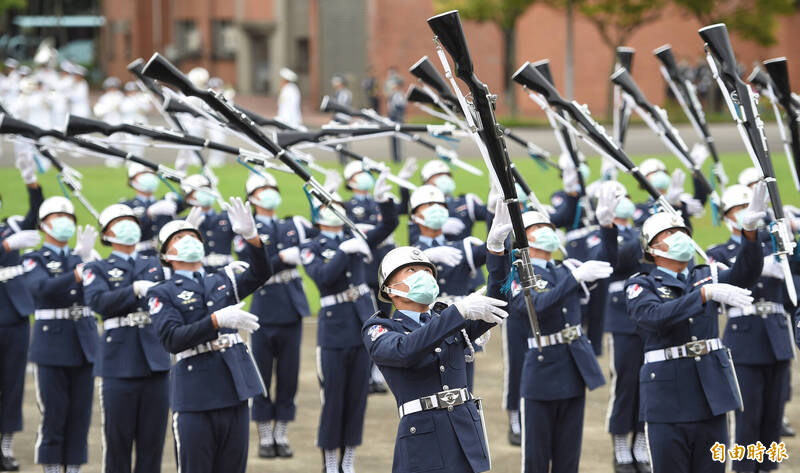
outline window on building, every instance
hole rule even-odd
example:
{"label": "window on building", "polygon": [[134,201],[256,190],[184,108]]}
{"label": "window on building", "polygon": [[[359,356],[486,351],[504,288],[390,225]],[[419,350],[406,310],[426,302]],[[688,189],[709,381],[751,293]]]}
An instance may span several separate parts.
{"label": "window on building", "polygon": [[295,73],[309,73],[310,53],[309,38],[298,38],[296,41],[296,52],[294,68]]}
{"label": "window on building", "polygon": [[193,20],[180,20],[176,22],[175,35],[175,39],[176,53],[180,59],[198,57],[202,55],[202,47],[201,34]]}
{"label": "window on building", "polygon": [[232,20],[216,20],[212,22],[212,52],[215,59],[231,59],[235,58],[238,34]]}

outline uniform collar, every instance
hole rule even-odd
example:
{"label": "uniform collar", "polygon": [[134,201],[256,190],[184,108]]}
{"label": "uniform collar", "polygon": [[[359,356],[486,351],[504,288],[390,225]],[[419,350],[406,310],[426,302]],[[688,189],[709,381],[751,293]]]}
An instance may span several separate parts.
{"label": "uniform collar", "polygon": [[[397,311],[401,313],[409,318],[421,326],[420,317],[422,313],[414,311],[408,310],[402,310],[398,309]],[[430,312],[425,312],[428,313]]]}
{"label": "uniform collar", "polygon": [[256,215],[255,218],[257,221],[266,224],[273,224],[275,219],[273,218],[275,217],[271,217],[264,215]]}
{"label": "uniform collar", "polygon": [[196,281],[195,278],[194,277],[194,273],[199,273],[202,275],[200,276],[205,276],[205,271],[202,267],[196,271],[182,270],[176,270],[174,274],[182,276],[185,278]]}
{"label": "uniform collar", "polygon": [[320,234],[330,239],[341,239],[345,236],[344,235],[343,231],[337,232],[324,231],[320,231]]}
{"label": "uniform collar", "polygon": [[632,225],[629,223],[625,225],[622,225],[616,224],[616,226],[619,231],[623,231],[628,230],[632,228]]}
{"label": "uniform collar", "polygon": [[[657,269],[671,276],[676,279],[677,279],[678,273],[676,272],[660,266],[657,266]],[[679,274],[683,274],[686,278],[688,280],[689,273],[688,268],[688,267]]]}
{"label": "uniform collar", "polygon": [[539,258],[532,258],[531,261],[533,265],[543,269],[547,269],[547,263],[552,263],[552,258],[551,260],[547,260]]}
{"label": "uniform collar", "polygon": [[732,234],[730,238],[733,241],[738,244],[741,244],[742,242],[742,236],[740,235],[734,235]]}
{"label": "uniform collar", "polygon": [[124,253],[120,251],[116,250],[111,251],[111,255],[117,256],[119,258],[125,260],[130,260],[132,261],[136,259],[138,255],[136,251],[130,254]]}
{"label": "uniform collar", "polygon": [[434,238],[429,237],[425,236],[419,236],[418,239],[420,242],[428,246],[432,246],[434,241],[440,245],[444,245],[446,240],[443,233]]}
{"label": "uniform collar", "polygon": [[61,255],[65,256],[69,256],[70,252],[70,249],[68,245],[62,246],[64,247],[59,247],[50,243],[44,243],[43,246],[44,247],[49,249],[55,253]]}
{"label": "uniform collar", "polygon": [[154,196],[146,196],[139,194],[137,194],[135,198],[135,199],[148,204],[155,202],[155,200]]}
{"label": "uniform collar", "polygon": [[352,197],[356,200],[362,201],[366,201],[368,199],[369,195],[367,194],[362,194],[354,193]]}

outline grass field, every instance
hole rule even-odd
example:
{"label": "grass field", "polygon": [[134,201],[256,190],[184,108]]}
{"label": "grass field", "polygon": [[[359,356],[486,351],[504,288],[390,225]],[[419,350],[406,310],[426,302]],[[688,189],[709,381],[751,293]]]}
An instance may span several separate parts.
{"label": "grass field", "polygon": [[[248,472],[297,472],[320,471],[320,451],[314,447],[319,411],[319,397],[315,366],[315,320],[311,317],[304,325],[300,383],[297,399],[298,416],[289,433],[296,453],[294,459],[266,461],[254,456],[257,443],[255,429],[251,429],[251,452]],[[487,420],[494,472],[519,472],[519,450],[506,442],[507,416],[501,409],[502,381],[501,333],[495,329],[493,338],[484,354],[478,357],[476,376],[476,394],[484,398],[487,409]],[[387,396],[370,396],[365,426],[364,445],[358,451],[356,464],[359,472],[390,472],[397,418],[393,397]],[[582,453],[581,472],[598,473],[611,471],[611,442],[604,425],[608,395],[607,385],[588,394]],[[102,167],[78,167],[84,175],[85,196],[99,209],[134,193],[125,183],[125,170]],[[40,416],[35,406],[32,377],[28,377],[25,406],[25,431],[17,436],[16,451],[25,472],[41,471],[33,463],[33,445]],[[0,168],[0,191],[3,197],[2,216],[26,212],[27,206],[25,190],[16,170],[12,168]],[[546,201],[551,193],[561,187],[560,178],[554,170],[543,171],[530,158],[516,158],[517,164],[541,200]],[[276,173],[284,196],[279,215],[309,215],[308,205],[295,177]],[[237,165],[229,165],[217,171],[220,181],[220,189],[224,195],[243,195],[247,169]],[[703,247],[728,239],[726,227],[712,227],[709,210],[705,217],[695,222],[696,238]],[[775,154],[774,158],[784,203],[800,205],[800,197],[791,182],[785,157]],[[90,464],[83,468],[84,473],[100,472],[101,434],[99,424],[99,414],[96,402],[90,439]],[[485,177],[476,177],[459,170],[454,170],[458,193],[473,192],[484,198],[488,192],[488,182]],[[746,154],[722,156],[728,176],[734,181],[740,170],[751,164]],[[800,463],[793,455],[800,455],[800,440],[791,439],[786,441],[790,459],[782,466],[781,471],[800,471]],[[51,170],[39,178],[48,197],[61,191]],[[164,455],[163,471],[175,471],[170,433]],[[645,197],[628,176],[622,176],[621,180],[629,189],[634,201],[641,201]],[[320,305],[314,283],[307,280],[305,286],[313,311]],[[399,245],[407,242],[404,217],[394,236]],[[788,413],[800,427],[800,408],[796,401],[790,404]],[[79,223],[93,223],[88,213],[77,204]],[[593,179],[599,175],[599,160],[589,158]],[[475,230],[475,236],[483,237],[486,231],[480,223]],[[599,360],[605,371],[609,363],[607,353]],[[675,159],[663,157],[671,169],[678,165]],[[97,245],[102,255],[108,254],[108,249]],[[470,160],[474,164],[483,167],[477,160]],[[635,157],[637,163],[645,157]],[[795,383],[795,394],[799,386]]]}

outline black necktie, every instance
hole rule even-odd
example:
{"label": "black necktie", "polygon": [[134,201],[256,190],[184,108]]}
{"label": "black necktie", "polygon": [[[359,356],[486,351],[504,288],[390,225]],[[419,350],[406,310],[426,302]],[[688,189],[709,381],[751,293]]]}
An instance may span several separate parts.
{"label": "black necktie", "polygon": [[202,284],[203,280],[203,275],[201,272],[197,271],[195,272],[193,272],[193,276],[196,281]]}
{"label": "black necktie", "polygon": [[425,325],[430,321],[431,317],[432,316],[428,313],[422,313],[419,318],[420,322],[421,325]]}

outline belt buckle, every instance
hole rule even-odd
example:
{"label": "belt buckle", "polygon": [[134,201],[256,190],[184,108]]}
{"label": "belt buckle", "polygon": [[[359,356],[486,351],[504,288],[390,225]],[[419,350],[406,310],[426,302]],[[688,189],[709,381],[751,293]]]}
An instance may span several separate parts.
{"label": "belt buckle", "polygon": [[444,391],[436,393],[436,396],[439,402],[439,407],[450,407],[459,405],[464,403],[459,389],[455,389],[452,390]]}
{"label": "belt buckle", "polygon": [[70,307],[68,310],[68,314],[70,319],[73,320],[78,320],[83,317],[84,312],[82,307]]}
{"label": "belt buckle", "polygon": [[758,315],[764,316],[769,315],[772,311],[772,306],[773,305],[769,304],[756,303],[755,306],[755,313]]}
{"label": "belt buckle", "polygon": [[212,342],[212,347],[216,350],[226,349],[232,347],[234,343],[233,342],[232,337],[222,336]]}
{"label": "belt buckle", "polygon": [[135,325],[139,327],[142,327],[148,324],[150,321],[149,315],[143,312],[136,312],[130,314],[129,319],[131,325]]}
{"label": "belt buckle", "polygon": [[685,347],[688,356],[700,356],[708,354],[708,347],[706,341],[694,341],[686,344]]}
{"label": "belt buckle", "polygon": [[577,340],[580,336],[578,329],[578,326],[571,326],[566,328],[561,331],[562,337],[566,343],[571,344],[575,340]]}
{"label": "belt buckle", "polygon": [[422,410],[429,410],[434,408],[435,407],[432,400],[432,396],[428,396],[419,399]]}

